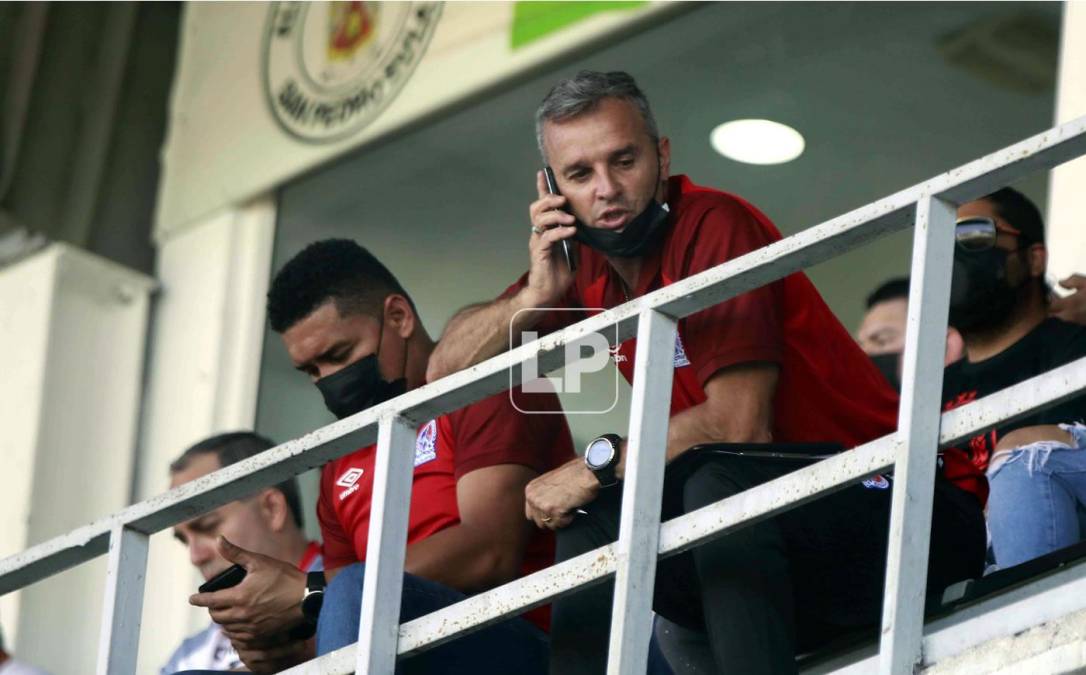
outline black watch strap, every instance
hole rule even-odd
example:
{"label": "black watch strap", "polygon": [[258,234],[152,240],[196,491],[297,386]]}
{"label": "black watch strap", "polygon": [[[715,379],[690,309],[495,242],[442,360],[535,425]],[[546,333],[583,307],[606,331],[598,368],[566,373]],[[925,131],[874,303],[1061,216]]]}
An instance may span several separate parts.
{"label": "black watch strap", "polygon": [[320,613],[321,608],[326,585],[326,580],[323,571],[311,571],[307,573],[306,584],[306,590],[301,603],[301,610],[303,615],[307,620],[315,625]]}

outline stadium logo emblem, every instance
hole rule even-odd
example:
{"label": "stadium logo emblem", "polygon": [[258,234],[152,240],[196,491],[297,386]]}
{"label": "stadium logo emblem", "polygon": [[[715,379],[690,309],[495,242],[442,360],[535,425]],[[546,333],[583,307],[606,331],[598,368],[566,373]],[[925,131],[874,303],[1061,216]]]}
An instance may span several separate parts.
{"label": "stadium logo emblem", "polygon": [[265,93],[275,118],[284,131],[302,140],[319,143],[336,141],[356,133],[368,125],[391,103],[413,73],[427,48],[441,13],[441,4],[434,2],[353,2],[274,3],[270,9],[264,44],[264,77]]}
{"label": "stadium logo emblem", "polygon": [[871,478],[863,481],[862,484],[865,488],[872,489],[877,489],[884,490],[890,488],[890,483],[888,479],[881,475],[876,475]]}

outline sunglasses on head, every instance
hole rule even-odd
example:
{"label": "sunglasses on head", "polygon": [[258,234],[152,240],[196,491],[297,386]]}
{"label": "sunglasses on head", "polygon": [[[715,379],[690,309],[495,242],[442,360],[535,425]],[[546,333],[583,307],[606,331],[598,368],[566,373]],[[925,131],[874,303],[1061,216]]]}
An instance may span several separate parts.
{"label": "sunglasses on head", "polygon": [[966,217],[957,220],[955,230],[955,239],[957,246],[967,251],[978,251],[993,248],[996,244],[998,234],[1002,232],[1016,236],[1020,236],[1022,232],[1011,227],[998,224],[994,219],[987,217]]}

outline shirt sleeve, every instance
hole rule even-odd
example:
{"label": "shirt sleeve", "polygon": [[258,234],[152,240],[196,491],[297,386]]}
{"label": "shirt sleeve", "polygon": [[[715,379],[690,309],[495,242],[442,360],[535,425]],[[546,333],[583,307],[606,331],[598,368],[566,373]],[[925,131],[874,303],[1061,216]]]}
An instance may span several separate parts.
{"label": "shirt sleeve", "polygon": [[[454,473],[457,480],[474,470],[502,464],[517,464],[527,466],[542,474],[555,467],[554,457],[572,457],[572,440],[557,396],[553,393],[527,394],[517,387],[509,392],[503,392],[478,402],[452,414],[450,419],[455,437]],[[558,414],[539,414],[545,412]]]}
{"label": "shirt sleeve", "polygon": [[[758,361],[780,363],[783,355],[782,282],[778,281],[745,293],[725,302],[710,307],[685,319],[681,333],[687,355],[695,369],[699,381],[703,386],[719,369],[742,363]],[[778,239],[751,211],[739,202],[719,200],[708,207],[701,216],[686,251],[682,272],[683,279],[771,244]]]}
{"label": "shirt sleeve", "polygon": [[321,476],[321,487],[317,507],[317,516],[321,530],[322,542],[322,553],[324,564],[324,569],[330,570],[342,567],[358,561],[352,540],[343,529],[338,517],[331,502],[333,492],[332,487],[333,473],[331,469],[332,464],[328,464],[323,468]]}

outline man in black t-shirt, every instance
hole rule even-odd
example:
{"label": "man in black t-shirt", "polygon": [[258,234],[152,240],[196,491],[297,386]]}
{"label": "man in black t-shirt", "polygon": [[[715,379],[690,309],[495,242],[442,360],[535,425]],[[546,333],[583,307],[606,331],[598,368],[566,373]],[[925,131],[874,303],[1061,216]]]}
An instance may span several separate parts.
{"label": "man in black t-shirt", "polygon": [[[966,357],[947,367],[944,376],[944,410],[952,409],[1082,357],[1086,357],[1086,327],[1049,317],[1048,292],[1044,279],[1047,258],[1042,220],[1036,207],[1018,191],[1006,188],[963,206],[958,210],[950,322],[963,336]],[[989,526],[996,563],[1005,568],[1078,542],[1082,538],[1086,483],[1086,391],[1066,401],[973,437],[963,448],[948,449],[945,454],[963,456],[988,474],[990,489],[988,506]]]}

